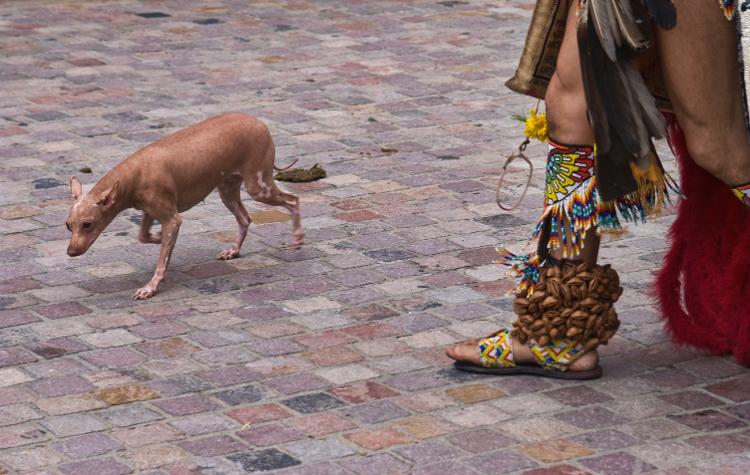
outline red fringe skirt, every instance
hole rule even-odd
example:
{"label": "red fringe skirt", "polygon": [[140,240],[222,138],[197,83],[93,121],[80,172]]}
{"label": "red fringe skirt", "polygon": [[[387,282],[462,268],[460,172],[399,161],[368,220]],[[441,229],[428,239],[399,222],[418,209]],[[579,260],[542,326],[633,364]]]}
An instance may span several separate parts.
{"label": "red fringe skirt", "polygon": [[671,245],[655,283],[655,289],[666,328],[675,343],[690,345],[717,354],[731,354],[742,366],[750,366],[750,210],[735,197],[727,186],[696,165],[688,153],[684,136],[673,116],[668,115],[669,131],[669,142],[681,168],[681,187],[686,199],[680,200],[678,215],[670,230],[669,237]]}

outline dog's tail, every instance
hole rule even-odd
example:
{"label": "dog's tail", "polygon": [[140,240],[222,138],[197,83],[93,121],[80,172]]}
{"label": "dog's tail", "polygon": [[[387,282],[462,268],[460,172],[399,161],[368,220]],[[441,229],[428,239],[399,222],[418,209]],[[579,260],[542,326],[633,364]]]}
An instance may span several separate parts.
{"label": "dog's tail", "polygon": [[274,170],[279,171],[277,172],[285,171],[294,166],[299,160],[299,158],[297,158],[289,165],[283,168],[280,168],[278,167],[274,164],[273,166]]}

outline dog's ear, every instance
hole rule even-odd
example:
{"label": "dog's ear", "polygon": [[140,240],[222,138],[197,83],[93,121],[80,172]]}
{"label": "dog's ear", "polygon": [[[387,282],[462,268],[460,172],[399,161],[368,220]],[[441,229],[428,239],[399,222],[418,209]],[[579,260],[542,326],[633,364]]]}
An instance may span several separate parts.
{"label": "dog's ear", "polygon": [[103,192],[97,202],[97,206],[106,209],[111,207],[114,203],[117,197],[119,186],[119,181],[116,181],[109,189]]}
{"label": "dog's ear", "polygon": [[69,185],[73,199],[77,201],[82,195],[82,186],[79,180],[75,175],[70,178]]}

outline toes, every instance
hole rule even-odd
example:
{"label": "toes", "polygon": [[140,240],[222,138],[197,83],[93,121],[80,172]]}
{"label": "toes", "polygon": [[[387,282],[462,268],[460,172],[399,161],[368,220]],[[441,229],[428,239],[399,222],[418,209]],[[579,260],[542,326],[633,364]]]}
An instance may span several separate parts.
{"label": "toes", "polygon": [[473,344],[462,343],[446,348],[446,352],[447,356],[456,361],[467,361],[474,362],[479,361],[479,354],[478,347]]}
{"label": "toes", "polygon": [[225,250],[220,252],[217,256],[217,259],[222,260],[229,260],[235,258],[239,256],[239,251],[238,251],[234,249],[228,249],[230,250]]}
{"label": "toes", "polygon": [[301,234],[293,234],[293,238],[291,246],[294,249],[299,249],[304,243],[304,234],[300,233]]}
{"label": "toes", "polygon": [[139,289],[133,294],[132,298],[136,300],[143,300],[149,298],[154,295],[154,290],[145,287],[140,289]]}

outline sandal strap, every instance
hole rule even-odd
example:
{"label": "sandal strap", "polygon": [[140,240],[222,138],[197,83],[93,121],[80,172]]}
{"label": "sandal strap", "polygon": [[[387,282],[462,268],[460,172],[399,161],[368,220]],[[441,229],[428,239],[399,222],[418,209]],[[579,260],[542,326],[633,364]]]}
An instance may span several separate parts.
{"label": "sandal strap", "polygon": [[566,371],[573,362],[584,353],[584,346],[577,342],[565,339],[552,341],[546,345],[540,345],[535,339],[529,340],[529,347],[536,359],[539,365],[546,369],[551,370]]}
{"label": "sandal strap", "polygon": [[478,344],[480,352],[480,360],[483,366],[489,368],[508,368],[515,367],[515,363],[513,355],[510,333],[508,329],[502,328],[493,335],[483,339]]}

